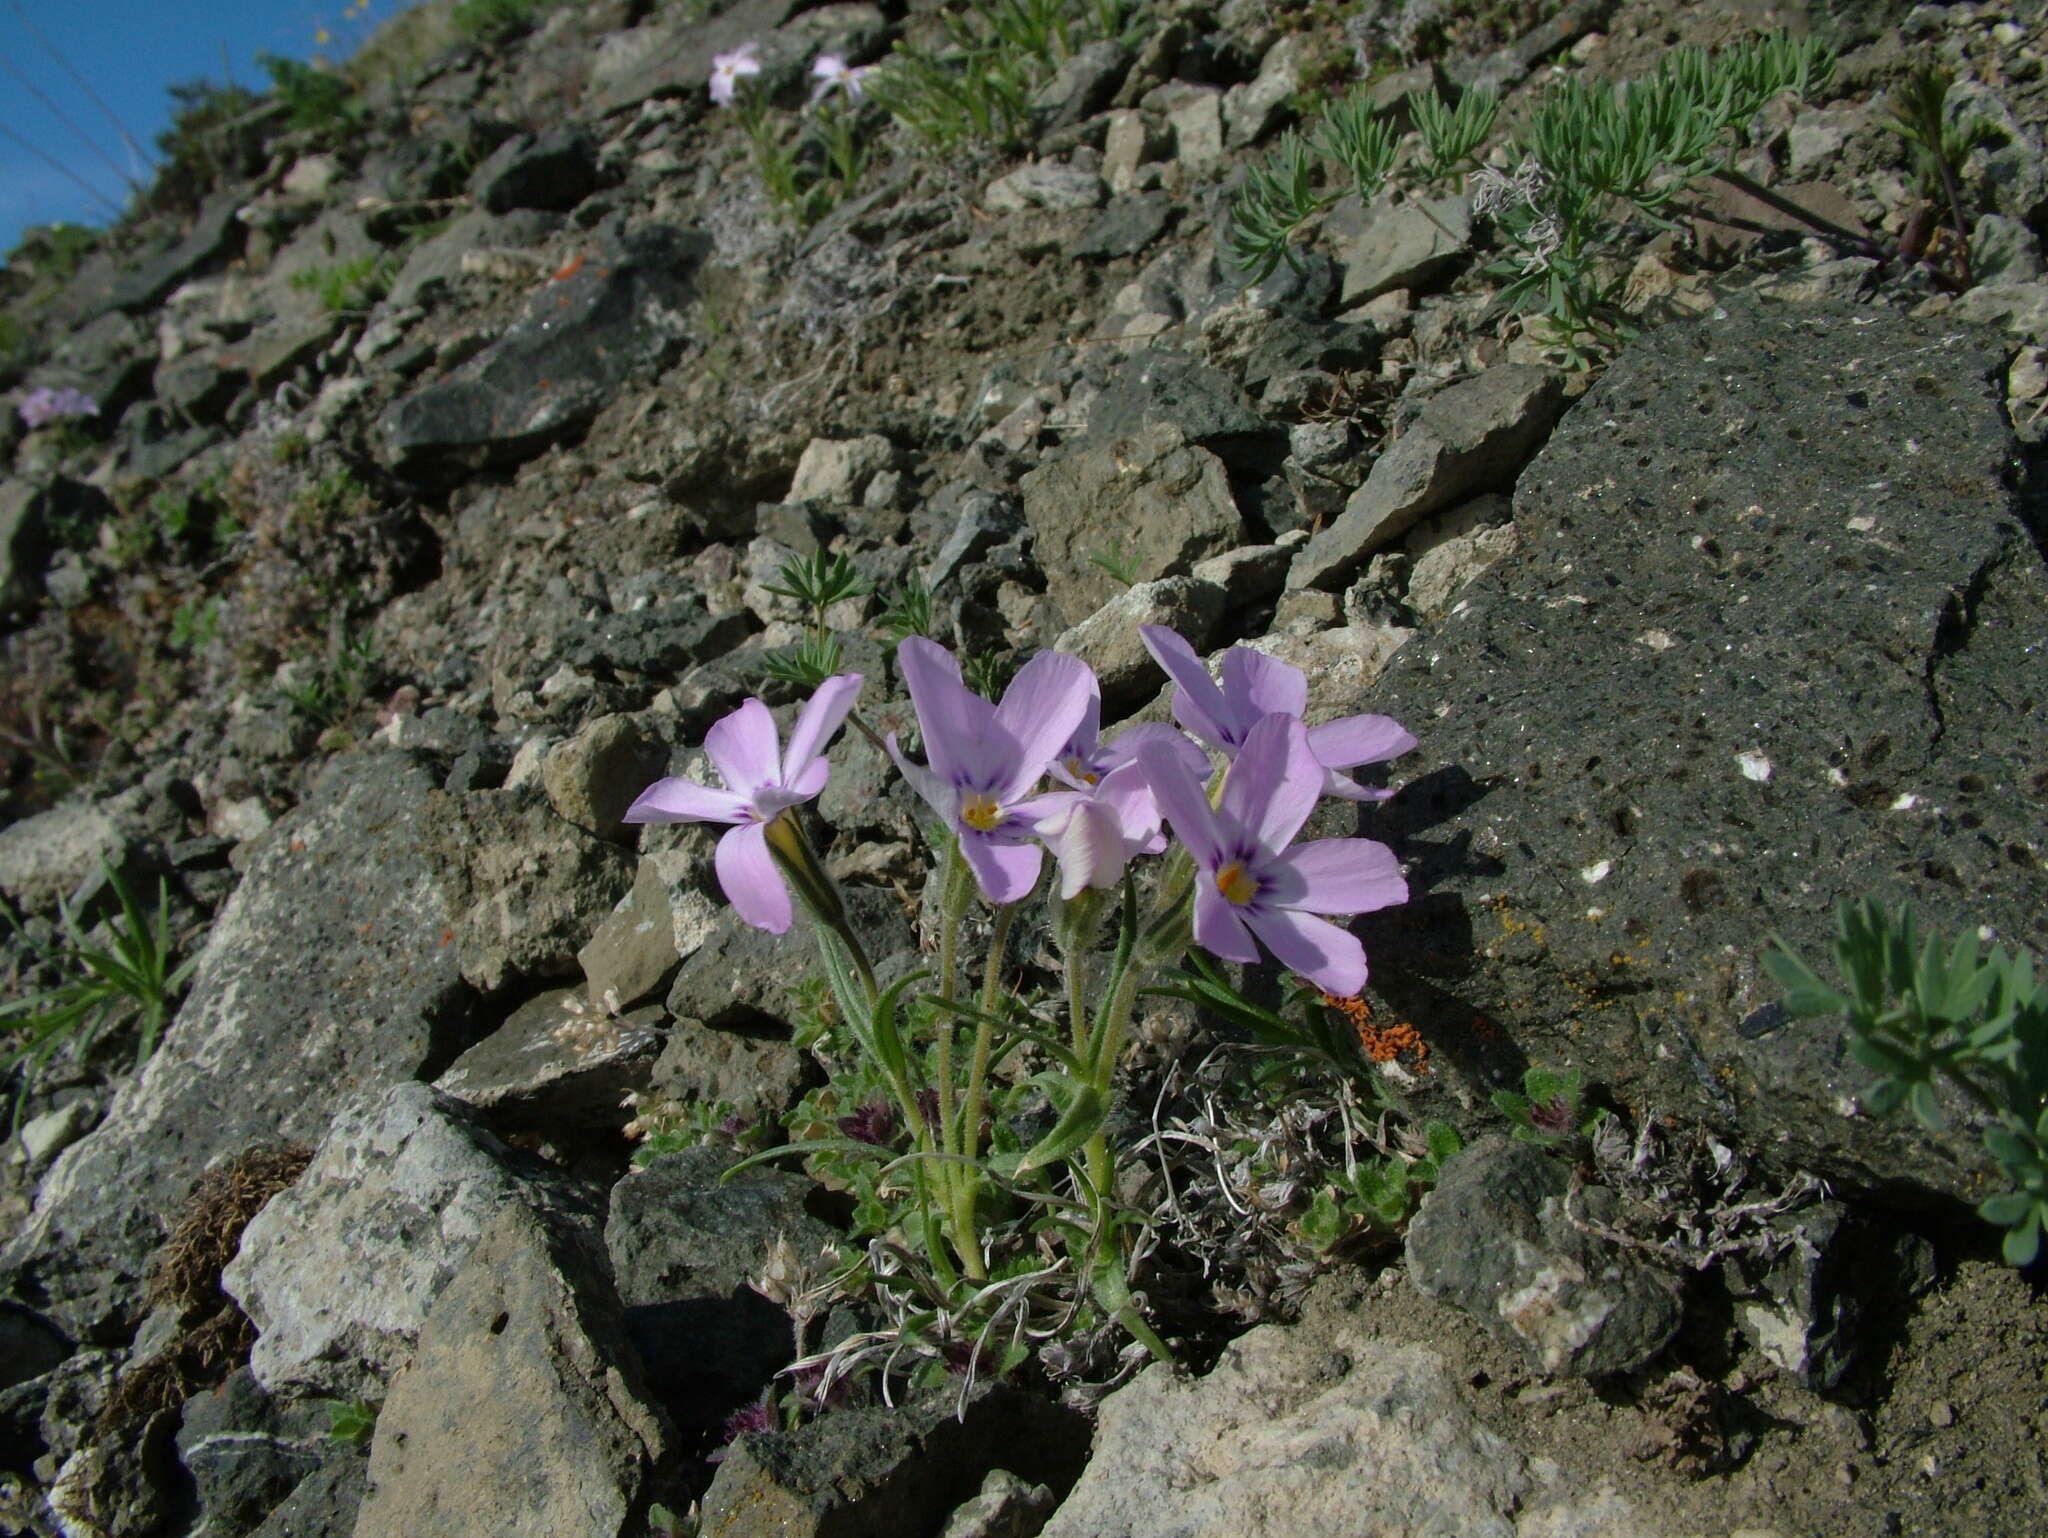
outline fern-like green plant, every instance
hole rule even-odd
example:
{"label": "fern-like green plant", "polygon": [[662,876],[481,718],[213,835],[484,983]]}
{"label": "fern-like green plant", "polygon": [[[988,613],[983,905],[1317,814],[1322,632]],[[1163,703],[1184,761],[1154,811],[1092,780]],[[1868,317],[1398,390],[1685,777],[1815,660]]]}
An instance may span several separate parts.
{"label": "fern-like green plant", "polygon": [[[13,1044],[0,1053],[0,1074],[20,1073],[9,1129],[16,1130],[36,1077],[58,1051],[74,1043],[81,1052],[114,1020],[131,1015],[136,1025],[135,1065],[139,1067],[152,1053],[172,1007],[197,963],[196,955],[173,968],[168,886],[160,880],[155,914],[146,914],[111,868],[104,868],[108,886],[117,899],[121,914],[108,923],[109,939],[105,947],[92,942],[68,906],[60,904],[61,921],[70,945],[56,959],[65,979],[42,992],[0,1005],[0,1033],[13,1037]],[[0,906],[0,914],[13,926],[15,917]]]}

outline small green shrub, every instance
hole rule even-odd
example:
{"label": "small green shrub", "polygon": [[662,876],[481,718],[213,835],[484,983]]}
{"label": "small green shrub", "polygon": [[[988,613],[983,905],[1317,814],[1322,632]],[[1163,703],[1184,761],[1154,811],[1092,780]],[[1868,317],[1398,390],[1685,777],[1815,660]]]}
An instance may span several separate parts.
{"label": "small green shrub", "polygon": [[462,36],[476,42],[489,44],[505,41],[529,28],[544,5],[546,0],[460,0],[451,13],[453,24]]}
{"label": "small green shrub", "polygon": [[345,77],[290,58],[266,53],[258,55],[258,62],[271,77],[276,94],[286,109],[287,121],[292,129],[332,140],[358,125],[363,111],[356,99],[353,86]]}
{"label": "small green shrub", "polygon": [[293,274],[289,281],[295,291],[316,293],[325,311],[332,313],[360,313],[370,309],[388,294],[395,274],[390,258],[380,255],[367,254],[339,263],[308,268]]}
{"label": "small green shrub", "polygon": [[1525,1072],[1522,1093],[1500,1090],[1491,1095],[1492,1104],[1512,1122],[1514,1138],[1541,1146],[1554,1146],[1573,1138],[1590,1138],[1609,1114],[1603,1107],[1587,1111],[1582,1105],[1582,1076],[1577,1069],[1560,1072],[1533,1066]]}
{"label": "small green shrub", "polygon": [[2040,1252],[2044,1227],[2048,1229],[2048,986],[2037,980],[2032,953],[1996,946],[1980,957],[1978,936],[1967,932],[1946,948],[1936,936],[1921,936],[1909,904],[1888,915],[1875,899],[1839,903],[1834,951],[1847,993],[1828,985],[1776,936],[1763,964],[1785,991],[1784,1006],[1794,1016],[1845,1015],[1850,1031],[1849,1052],[1880,1076],[1861,1101],[1870,1113],[1884,1115],[1904,1103],[1930,1128],[1946,1123],[1934,1090],[1940,1081],[1957,1088],[1984,1117],[1983,1142],[2012,1188],[1979,1203],[1979,1216],[2006,1229],[2004,1256],[2015,1267],[2030,1264]]}
{"label": "small green shrub", "polygon": [[[160,880],[156,913],[147,917],[112,869],[106,869],[106,879],[120,906],[120,915],[109,922],[110,940],[104,949],[92,943],[67,905],[59,908],[69,947],[52,960],[65,976],[57,985],[29,997],[0,1004],[0,1032],[14,1037],[14,1044],[0,1053],[0,1073],[20,1073],[11,1126],[18,1128],[21,1111],[40,1071],[59,1050],[72,1043],[84,1051],[112,1019],[132,1014],[137,1027],[136,1066],[150,1056],[175,1000],[197,964],[196,956],[173,968],[168,887]],[[14,925],[14,916],[0,904],[0,919]]]}

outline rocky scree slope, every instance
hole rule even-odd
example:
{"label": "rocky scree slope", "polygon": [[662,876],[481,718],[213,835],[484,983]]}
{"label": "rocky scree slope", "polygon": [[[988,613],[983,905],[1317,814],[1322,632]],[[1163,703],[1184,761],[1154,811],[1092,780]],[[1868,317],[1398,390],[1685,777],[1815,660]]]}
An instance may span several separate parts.
{"label": "rocky scree slope", "polygon": [[[2018,1532],[2043,1504],[2040,1310],[1966,1214],[1990,1173],[1965,1115],[1940,1134],[1860,1115],[1839,1032],[1778,1014],[1757,960],[1772,930],[1819,957],[1838,895],[1910,896],[1933,924],[2042,948],[2043,529],[2032,467],[2048,374],[2039,7],[1781,7],[1844,48],[1832,95],[1759,124],[1742,169],[1896,234],[1914,203],[1881,93],[1927,58],[1999,129],[1965,162],[1972,286],[1725,215],[1625,252],[1647,333],[1591,379],[1493,309],[1488,230],[1457,200],[1334,209],[1301,261],[1252,286],[1217,256],[1232,189],[1318,77],[1359,44],[1385,101],[1426,80],[1500,85],[1511,123],[1556,68],[1627,77],[1677,42],[1726,42],[1740,18],[1652,4],[1575,4],[1426,24],[1425,7],[1167,6],[1045,87],[1025,152],[921,156],[895,135],[845,203],[800,230],[761,193],[736,126],[704,97],[713,56],[756,38],[792,104],[817,53],[865,60],[932,25],[929,6],[606,3],[543,11],[528,34],[439,54],[364,86],[355,128],[337,139],[259,113],[178,207],[125,222],[65,276],[30,253],[9,267],[10,391],[74,385],[100,413],[60,432],[0,424],[0,580],[10,761],[0,891],[22,922],[0,955],[24,989],[60,939],[58,901],[92,924],[162,878],[196,974],[155,1054],[130,1073],[121,1038],[40,1074],[5,1182],[0,1450],[9,1522],[45,1533],[634,1533],[699,1499],[704,1532]],[[706,1455],[787,1358],[789,1316],[749,1284],[778,1238],[816,1254],[844,1212],[794,1172],[722,1183],[716,1147],[628,1168],[627,1094],[785,1111],[816,1071],[791,1041],[806,951],[739,926],[719,900],[700,831],[623,829],[624,804],[750,692],[787,704],[759,663],[801,633],[777,571],[818,548],[845,552],[877,589],[834,614],[877,698],[900,700],[880,611],[914,572],[929,584],[940,640],[1000,657],[1054,645],[1089,658],[1114,718],[1165,713],[1138,623],[1171,623],[1206,653],[1246,640],[1307,670],[1314,715],[1389,712],[1422,740],[1359,827],[1402,855],[1415,900],[1367,922],[1375,1017],[1412,1026],[1380,1076],[1409,1114],[1450,1120],[1469,1142],[1398,1245],[1242,1254],[1188,1331],[1207,1376],[1148,1369],[1089,1414],[1043,1387],[995,1382],[899,1412],[861,1404]],[[896,891],[919,871],[912,807],[879,755],[849,740],[822,804],[833,867],[899,958],[918,946]],[[1502,1139],[1490,1096],[1533,1066],[1579,1070],[1611,1118],[1576,1161]],[[382,1403],[367,1453],[325,1436],[321,1401]],[[1213,1040],[1214,1023],[1160,1015],[1158,1043]]]}

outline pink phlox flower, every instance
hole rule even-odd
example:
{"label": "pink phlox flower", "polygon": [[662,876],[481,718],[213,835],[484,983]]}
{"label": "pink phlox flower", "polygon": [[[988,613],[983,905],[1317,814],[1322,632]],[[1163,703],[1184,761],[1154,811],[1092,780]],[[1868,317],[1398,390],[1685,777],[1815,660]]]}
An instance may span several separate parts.
{"label": "pink phlox flower", "polygon": [[1086,887],[1114,887],[1129,860],[1140,854],[1158,854],[1167,846],[1162,817],[1146,777],[1136,761],[1139,749],[1149,742],[1179,756],[1197,778],[1209,772],[1206,755],[1177,730],[1158,722],[1132,726],[1106,745],[1100,741],[1100,700],[1092,696],[1081,724],[1049,766],[1050,777],[1073,788],[1039,795],[1018,807],[1056,858],[1061,875],[1060,898],[1070,901]]}
{"label": "pink phlox flower", "polygon": [[[1233,646],[1223,659],[1221,688],[1210,678],[1206,665],[1185,639],[1164,626],[1141,626],[1140,639],[1176,685],[1173,703],[1174,717],[1192,733],[1234,759],[1252,729],[1265,714],[1278,712],[1301,717],[1307,706],[1307,676],[1291,665],[1246,646]],[[1356,801],[1385,801],[1392,791],[1358,784],[1342,771],[1395,758],[1415,748],[1417,739],[1388,716],[1362,713],[1308,728],[1308,739],[1317,761],[1327,770],[1322,793]]]}
{"label": "pink phlox flower", "polygon": [[98,402],[78,388],[69,386],[55,388],[44,386],[31,391],[17,407],[18,414],[24,425],[32,430],[59,419],[97,416],[99,412]]}
{"label": "pink phlox flower", "polygon": [[709,82],[709,94],[714,105],[727,105],[733,100],[740,78],[760,73],[762,66],[758,56],[758,43],[748,40],[731,52],[714,55]]}
{"label": "pink phlox flower", "polygon": [[1063,745],[1071,739],[1097,689],[1093,674],[1078,657],[1043,651],[1026,663],[994,706],[966,689],[955,657],[924,637],[911,637],[899,645],[896,657],[916,711],[928,764],[921,766],[904,757],[892,732],[885,744],[909,783],[952,831],[981,891],[994,904],[1022,898],[1036,881],[1043,861],[1030,817],[1019,811]]}
{"label": "pink phlox flower", "polygon": [[1255,935],[1280,962],[1333,995],[1357,995],[1367,979],[1367,960],[1358,938],[1319,915],[1363,913],[1406,901],[1407,888],[1392,850],[1375,841],[1343,837],[1288,847],[1323,793],[1326,770],[1310,748],[1308,731],[1293,714],[1274,712],[1262,717],[1243,738],[1218,806],[1211,808],[1201,783],[1175,754],[1154,743],[1141,748],[1138,757],[1168,822],[1197,865],[1193,938],[1206,950],[1225,960],[1250,963],[1260,959]]}
{"label": "pink phlox flower", "polygon": [[677,776],[658,781],[639,796],[622,818],[629,823],[704,821],[734,824],[715,849],[715,869],[722,889],[740,917],[750,925],[778,935],[790,929],[793,913],[789,888],[768,847],[767,826],[785,811],[820,794],[830,776],[822,751],[850,712],[864,680],[856,673],[826,678],[800,712],[783,749],[770,710],[757,698],[751,698],[710,728],[703,747],[726,786],[720,790]]}
{"label": "pink phlox flower", "polygon": [[836,88],[843,89],[850,100],[859,101],[865,96],[864,82],[877,66],[849,67],[844,58],[834,54],[824,54],[814,61],[811,74],[820,82],[814,87],[811,100],[814,104]]}

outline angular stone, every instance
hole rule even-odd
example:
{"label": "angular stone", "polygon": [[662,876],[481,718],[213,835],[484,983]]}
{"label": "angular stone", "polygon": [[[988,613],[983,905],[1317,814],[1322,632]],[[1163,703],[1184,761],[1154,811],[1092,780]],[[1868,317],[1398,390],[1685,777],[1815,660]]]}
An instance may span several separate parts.
{"label": "angular stone", "polygon": [[1113,260],[1137,255],[1151,245],[1179,216],[1181,205],[1163,192],[1145,192],[1116,197],[1068,248],[1067,254],[1075,260]]}
{"label": "angular stone", "polygon": [[215,920],[185,1001],[143,1071],[120,1087],[99,1127],[59,1157],[38,1191],[37,1208],[0,1259],[0,1271],[75,1337],[119,1336],[139,1312],[146,1258],[161,1236],[162,1213],[176,1210],[211,1159],[260,1143],[320,1138],[338,1093],[413,1079],[425,1064],[453,1056],[471,999],[444,936],[458,914],[439,869],[421,847],[420,825],[433,776],[399,754],[341,757],[319,776],[307,798],[252,847],[241,881]]}
{"label": "angular stone", "polygon": [[1482,491],[1511,483],[1560,415],[1564,402],[1560,380],[1548,370],[1524,365],[1499,365],[1427,399],[1417,420],[1380,454],[1364,484],[1348,499],[1343,514],[1310,539],[1290,569],[1289,586],[1336,588],[1353,575],[1373,554],[1399,538],[1421,517]]}
{"label": "angular stone", "polygon": [[244,1366],[231,1373],[223,1384],[193,1396],[184,1406],[176,1438],[179,1460],[194,1482],[201,1517],[195,1538],[247,1533],[326,1462],[354,1458],[325,1437],[327,1418],[319,1405],[284,1406],[264,1392]]}
{"label": "angular stone", "polygon": [[1190,574],[1198,581],[1213,584],[1223,590],[1226,613],[1238,613],[1274,597],[1281,591],[1299,539],[1298,534],[1285,543],[1242,546],[1194,564]]}
{"label": "angular stone", "polygon": [[629,1092],[645,1091],[662,1044],[662,1013],[654,1008],[617,1015],[586,1003],[580,988],[544,991],[520,1006],[500,1028],[464,1052],[434,1084],[434,1088],[489,1113],[494,1126],[510,1131],[620,1126],[626,1117],[620,1106]]}
{"label": "angular stone", "polygon": [[[785,935],[772,935],[745,923],[728,907],[721,908],[710,936],[682,965],[666,1001],[669,1013],[715,1027],[752,1032],[791,1021],[797,1006],[796,985],[816,967],[814,935],[809,925],[798,925]],[[897,951],[916,947],[894,894],[871,888],[854,888],[843,893],[849,913],[875,964]]]}
{"label": "angular stone", "polygon": [[246,229],[236,216],[249,197],[248,187],[232,185],[215,189],[204,202],[189,231],[175,246],[147,261],[115,282],[107,298],[113,307],[130,312],[147,310],[161,303],[177,286],[202,268],[224,260],[240,248]]}
{"label": "angular stone", "polygon": [[53,912],[61,900],[69,899],[106,867],[121,868],[129,843],[109,814],[97,805],[73,801],[0,826],[0,892],[19,910]]}
{"label": "angular stone", "polygon": [[736,1156],[719,1148],[701,1147],[659,1157],[614,1186],[604,1233],[627,1325],[670,1416],[685,1430],[714,1431],[738,1408],[759,1396],[776,1372],[791,1360],[793,1329],[787,1312],[748,1284],[765,1273],[771,1254],[783,1242],[815,1278],[829,1273],[826,1251],[846,1236],[809,1213],[806,1204],[820,1194],[810,1181],[794,1173],[757,1168],[729,1181],[723,1178]]}
{"label": "angular stone", "polygon": [[1263,1325],[1233,1342],[1205,1378],[1189,1380],[1163,1364],[1151,1366],[1103,1401],[1090,1465],[1040,1538],[1176,1538],[1190,1534],[1229,1534],[1236,1538],[1355,1538],[1368,1534],[1487,1538],[1572,1534],[1579,1538],[1649,1538],[1657,1527],[1609,1492],[1580,1489],[1548,1460],[1517,1448],[1484,1427],[1443,1357],[1429,1348],[1375,1338],[1351,1319],[1291,1328]]}
{"label": "angular stone", "polygon": [[[1848,1056],[1841,1020],[1787,1018],[1760,956],[1774,933],[1830,976],[1836,901],[1866,895],[1913,903],[1925,934],[1994,933],[2002,943],[2048,952],[2048,886],[2038,728],[2014,702],[2048,697],[2048,574],[2005,476],[2015,451],[1999,388],[2004,348],[1945,317],[1917,320],[1857,304],[1789,309],[1736,298],[1708,317],[1647,332],[1575,408],[1515,490],[1521,547],[1467,587],[1428,645],[1405,648],[1377,684],[1372,707],[1412,726],[1422,745],[1400,768],[1407,787],[1374,815],[1424,899],[1359,921],[1379,990],[1427,1036],[1487,1020],[1529,1063],[1577,1063],[1620,1104],[1703,1124],[1783,1175],[1803,1168],[1849,1193],[1981,1199],[1989,1166],[1966,1110],[1935,1134],[1909,1116],[1856,1113],[1869,1073]],[[1439,1074],[1483,1103],[1505,1063],[1478,1044],[1462,1065],[1442,1058]]]}
{"label": "angular stone", "polygon": [[1492,495],[1459,505],[1429,519],[1411,530],[1403,546],[1412,559],[1408,580],[1407,601],[1418,615],[1433,616],[1445,609],[1467,584],[1517,548],[1521,540],[1510,519],[1510,501],[1504,496]]}
{"label": "angular stone", "polygon": [[512,1207],[590,1215],[597,1210],[597,1195],[536,1158],[507,1147],[464,1104],[424,1084],[406,1083],[360,1095],[341,1108],[303,1176],[249,1221],[236,1256],[222,1272],[222,1285],[260,1332],[249,1361],[255,1380],[269,1391],[317,1392],[340,1398],[379,1397],[380,1385],[410,1358],[429,1309],[501,1210]]}
{"label": "angular stone", "polygon": [[1311,53],[1307,35],[1289,32],[1267,49],[1254,80],[1230,87],[1221,104],[1228,148],[1241,150],[1256,143],[1277,125],[1300,87],[1302,66]]}
{"label": "angular stone", "polygon": [[586,128],[571,126],[537,136],[522,136],[508,141],[479,166],[470,181],[476,204],[492,214],[503,214],[522,207],[565,213],[578,205],[599,186],[598,144]]}
{"label": "angular stone", "polygon": [[1187,442],[1212,451],[1229,463],[1241,460],[1279,436],[1228,374],[1184,353],[1150,348],[1126,358],[1089,410],[1086,438],[1091,446],[1139,435],[1148,426],[1170,426],[1179,430]]}
{"label": "angular stone", "polygon": [[1078,656],[1094,670],[1100,688],[1104,722],[1116,721],[1157,692],[1164,675],[1142,643],[1138,627],[1157,624],[1175,630],[1199,651],[1207,647],[1225,613],[1226,601],[1223,588],[1191,577],[1171,577],[1133,585],[1115,596],[1097,612],[1059,636],[1052,649]]}
{"label": "angular stone", "polygon": [[733,1443],[703,1499],[702,1538],[748,1538],[771,1532],[785,1538],[890,1538],[935,1530],[950,1509],[976,1494],[987,1471],[997,1466],[1061,1492],[1070,1487],[1087,1455],[1086,1418],[1035,1394],[982,1380],[961,1408],[957,1392],[940,1393],[895,1410],[878,1407],[837,1411],[790,1432],[746,1433]]}
{"label": "angular stone", "polygon": [[520,461],[584,429],[630,377],[665,364],[679,345],[694,298],[692,275],[709,246],[709,239],[660,226],[640,226],[599,257],[566,267],[540,287],[505,334],[451,375],[391,404],[375,427],[381,455],[394,467],[409,472],[433,461],[462,466]]}
{"label": "angular stone", "polygon": [[1366,209],[1353,196],[1340,203],[1325,222],[1324,235],[1344,276],[1339,303],[1349,308],[1392,290],[1422,288],[1468,249],[1471,234],[1469,203],[1462,195],[1390,205],[1382,200]]}
{"label": "angular stone", "polygon": [[1061,61],[1055,73],[1033,96],[1031,104],[1038,130],[1042,136],[1075,126],[1109,106],[1132,62],[1129,53],[1115,41],[1099,40],[1085,44]]}
{"label": "angular stone", "polygon": [[693,886],[679,886],[677,880],[694,860],[689,858],[680,870],[671,859],[643,857],[632,889],[597,928],[578,955],[591,1003],[629,1010],[664,992],[686,948],[692,952],[708,933],[715,919],[716,905]]}
{"label": "angular stone", "polygon": [[366,1482],[366,1462],[359,1455],[330,1460],[300,1483],[247,1538],[349,1538],[354,1533]]}
{"label": "angular stone", "polygon": [[1164,115],[1173,135],[1176,161],[1187,171],[1198,172],[1220,163],[1225,152],[1221,103],[1223,94],[1218,88],[1175,81],[1147,93],[1143,105]]}
{"label": "angular stone", "polygon": [[1409,1226],[1406,1255],[1412,1281],[1423,1294],[1453,1303],[1504,1343],[1521,1350],[1530,1367],[1543,1375],[1592,1377],[1632,1370],[1648,1362],[1672,1338],[1683,1316],[1676,1284],[1666,1275],[1590,1231],[1590,1226],[1615,1227],[1618,1207],[1612,1192],[1594,1185],[1579,1189],[1566,1163],[1529,1144],[1497,1136],[1485,1137],[1448,1162]]}
{"label": "angular stone", "polygon": [[449,888],[461,905],[451,948],[465,979],[492,993],[520,978],[570,976],[576,971],[575,954],[592,929],[630,888],[636,864],[629,851],[567,822],[529,789],[435,792],[429,801],[426,835],[445,866]]}
{"label": "angular stone", "polygon": [[894,443],[880,434],[870,434],[850,440],[814,439],[803,450],[785,502],[816,501],[848,505],[857,504],[875,475],[894,467],[898,456]]}
{"label": "angular stone", "polygon": [[991,182],[984,191],[983,204],[991,213],[1016,214],[1035,207],[1055,212],[1093,209],[1103,204],[1108,190],[1099,175],[1057,162],[1030,163]]}
{"label": "angular stone", "polygon": [[1178,427],[1158,425],[1144,427],[1131,437],[1060,455],[1025,475],[1021,484],[1025,515],[1033,531],[1036,558],[1047,579],[1048,594],[1068,625],[1078,624],[1119,593],[1119,585],[1090,558],[1096,555],[1122,560],[1141,581],[1185,574],[1195,562],[1232,548],[1241,539],[1242,523],[1220,459],[1187,443]]}
{"label": "angular stone", "polygon": [[667,762],[668,750],[635,717],[611,714],[588,722],[575,736],[550,748],[542,766],[542,779],[551,807],[565,820],[601,838],[618,839],[626,830],[621,816],[647,787],[662,777]]}
{"label": "angular stone", "polygon": [[674,1435],[647,1388],[598,1242],[584,1225],[512,1206],[498,1213],[432,1304],[413,1361],[391,1384],[372,1443],[366,1490],[355,1531],[359,1538],[462,1532],[517,1538],[635,1538],[645,1532],[645,1488]]}

